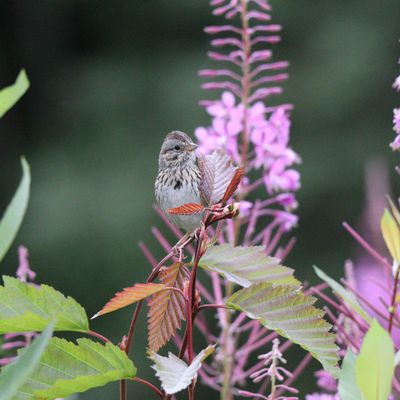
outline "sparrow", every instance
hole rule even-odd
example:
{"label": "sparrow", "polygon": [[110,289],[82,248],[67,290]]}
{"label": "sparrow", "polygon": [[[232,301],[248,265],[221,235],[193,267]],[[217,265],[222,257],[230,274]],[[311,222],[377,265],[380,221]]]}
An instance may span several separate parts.
{"label": "sparrow", "polygon": [[173,131],[167,134],[162,144],[159,156],[159,165],[158,174],[155,183],[155,197],[161,209],[171,222],[186,232],[192,232],[200,226],[203,215],[202,211],[191,215],[170,215],[167,210],[189,203],[204,204],[201,191],[202,174],[199,165],[199,158],[194,150],[198,147],[186,133],[179,131]]}

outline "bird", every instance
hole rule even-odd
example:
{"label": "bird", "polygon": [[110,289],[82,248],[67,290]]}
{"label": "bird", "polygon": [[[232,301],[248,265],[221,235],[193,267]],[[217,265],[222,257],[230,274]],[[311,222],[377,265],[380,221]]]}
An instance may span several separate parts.
{"label": "bird", "polygon": [[201,224],[203,213],[201,212],[190,215],[170,215],[167,210],[189,203],[204,204],[204,200],[201,193],[201,188],[202,174],[199,165],[199,159],[195,151],[198,146],[186,133],[176,130],[167,134],[162,144],[159,156],[159,168],[155,183],[155,197],[161,209],[172,223],[186,232],[194,232]]}

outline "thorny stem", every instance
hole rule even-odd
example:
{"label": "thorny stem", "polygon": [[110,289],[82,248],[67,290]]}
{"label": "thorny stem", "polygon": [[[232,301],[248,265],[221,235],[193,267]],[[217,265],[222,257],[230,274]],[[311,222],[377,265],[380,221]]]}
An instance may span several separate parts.
{"label": "thorny stem", "polygon": [[390,335],[392,330],[393,324],[393,320],[396,310],[396,302],[397,290],[399,279],[400,268],[398,267],[397,267],[393,289],[391,301],[390,310],[389,324],[388,329]]}

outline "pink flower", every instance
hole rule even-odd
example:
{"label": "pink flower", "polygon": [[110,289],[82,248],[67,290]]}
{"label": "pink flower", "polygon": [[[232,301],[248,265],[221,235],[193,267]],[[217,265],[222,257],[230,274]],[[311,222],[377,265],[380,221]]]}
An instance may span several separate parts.
{"label": "pink flower", "polygon": [[267,189],[270,194],[277,191],[296,191],[300,186],[300,176],[298,172],[292,169],[286,169],[294,164],[299,162],[299,158],[295,152],[288,147],[290,131],[290,122],[286,110],[280,107],[272,113],[269,119],[265,119],[265,114],[261,114],[262,108],[257,103],[250,109],[251,133],[251,140],[255,149],[255,159],[254,163],[256,168],[264,167],[264,183]]}
{"label": "pink flower", "polygon": [[329,394],[321,393],[314,393],[312,394],[306,395],[306,400],[340,400],[340,398],[338,394],[333,395]]}
{"label": "pink flower", "polygon": [[29,253],[26,247],[25,247],[21,245],[18,247],[19,265],[19,266],[17,270],[16,275],[21,281],[26,282],[28,277],[31,281],[35,279],[36,275],[36,273],[30,269],[29,263],[28,261]]}
{"label": "pink flower", "polygon": [[278,210],[274,213],[276,219],[283,229],[285,231],[290,231],[293,227],[297,225],[298,221],[298,217],[295,215],[291,213],[279,210]]}
{"label": "pink flower", "polygon": [[314,375],[317,379],[317,385],[322,389],[329,392],[337,392],[338,388],[337,382],[332,376],[330,373],[324,370],[319,370],[314,373]]}
{"label": "pink flower", "polygon": [[216,149],[223,148],[229,153],[236,163],[240,163],[240,156],[238,150],[238,135],[243,129],[243,105],[235,105],[235,96],[226,90],[222,95],[221,100],[216,101],[206,107],[207,112],[213,117],[211,126],[207,128],[201,126],[195,130],[195,135],[199,143],[199,151],[205,154],[207,154]]}
{"label": "pink flower", "polygon": [[392,86],[396,91],[400,91],[400,74],[395,80]]}
{"label": "pink flower", "polygon": [[250,213],[251,208],[253,207],[253,203],[249,201],[241,200],[243,201],[240,201],[239,211],[239,215],[242,217],[248,217]]}

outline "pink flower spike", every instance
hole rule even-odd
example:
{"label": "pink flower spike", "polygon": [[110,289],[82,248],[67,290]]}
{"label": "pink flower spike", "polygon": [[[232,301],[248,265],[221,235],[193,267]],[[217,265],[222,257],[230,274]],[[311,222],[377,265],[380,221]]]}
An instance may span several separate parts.
{"label": "pink flower spike", "polygon": [[393,122],[394,126],[393,127],[394,131],[398,134],[400,134],[400,108],[398,108],[393,110]]}
{"label": "pink flower spike", "polygon": [[337,392],[338,388],[337,382],[332,376],[330,373],[324,370],[319,370],[314,373],[314,375],[317,379],[317,384],[320,388],[325,390],[329,392]]}
{"label": "pink flower spike", "polygon": [[251,63],[257,62],[260,61],[268,61],[272,56],[272,52],[269,50],[260,50],[258,51],[254,51],[251,55],[249,59]]}
{"label": "pink flower spike", "polygon": [[15,360],[17,358],[15,357],[3,357],[5,358],[0,358],[0,366],[4,366],[9,364]]}
{"label": "pink flower spike", "polygon": [[211,6],[218,6],[224,3],[227,0],[211,0],[210,3]]}
{"label": "pink flower spike", "polygon": [[277,24],[271,24],[267,25],[257,25],[250,29],[252,29],[252,33],[257,32],[278,32],[282,30],[282,26]]}
{"label": "pink flower spike", "polygon": [[8,350],[16,348],[25,347],[26,343],[23,341],[16,341],[12,342],[7,342],[5,343],[0,347],[4,350]]}
{"label": "pink flower spike", "polygon": [[268,36],[259,36],[254,39],[251,41],[251,45],[253,46],[259,43],[264,43],[275,44],[280,42],[281,41],[281,37],[276,35],[272,36],[272,35]]}
{"label": "pink flower spike", "polygon": [[270,5],[269,5],[267,0],[251,0],[255,3],[261,8],[267,11],[271,11],[272,9]]}
{"label": "pink flower spike", "polygon": [[333,395],[321,393],[314,393],[306,396],[305,400],[340,400],[339,395],[337,394]]}
{"label": "pink flower spike", "polygon": [[267,21],[271,20],[271,16],[268,14],[264,12],[261,12],[252,10],[248,12],[248,18],[249,20],[254,19],[261,21]]}
{"label": "pink flower spike", "polygon": [[223,32],[232,32],[240,34],[242,33],[242,30],[232,25],[225,25],[221,26],[209,26],[204,29],[204,31],[208,34],[217,34]]}
{"label": "pink flower spike", "polygon": [[240,396],[242,396],[248,398],[259,398],[264,400],[268,400],[268,398],[267,397],[262,395],[258,393],[255,393],[242,390],[239,390],[238,392]]}
{"label": "pink flower spike", "polygon": [[21,281],[26,282],[28,278],[32,281],[36,278],[36,273],[30,269],[30,268],[28,260],[29,254],[27,248],[21,245],[18,249],[19,262],[19,266],[16,273],[17,276]]}
{"label": "pink flower spike", "polygon": [[239,39],[235,38],[218,38],[220,39],[215,39],[211,41],[211,45],[215,47],[230,46],[235,46],[239,48],[242,48],[242,43]]}
{"label": "pink flower spike", "polygon": [[400,74],[395,80],[392,86],[396,91],[400,91]]}

